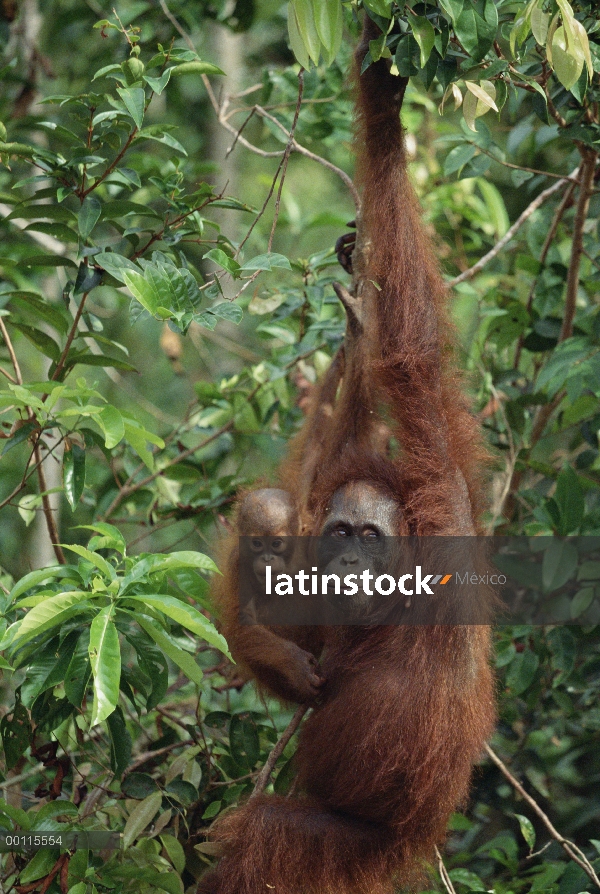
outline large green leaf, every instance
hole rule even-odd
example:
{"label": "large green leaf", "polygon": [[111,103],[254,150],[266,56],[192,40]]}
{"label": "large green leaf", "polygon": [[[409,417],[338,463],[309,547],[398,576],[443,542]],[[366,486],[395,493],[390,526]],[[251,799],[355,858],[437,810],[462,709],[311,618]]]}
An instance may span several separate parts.
{"label": "large green leaf", "polygon": [[229,656],[229,652],[226,640],[216,629],[212,623],[194,607],[173,597],[159,594],[127,595],[128,600],[138,601],[164,614],[187,629],[199,636],[212,646]]}
{"label": "large green leaf", "polygon": [[125,88],[117,87],[117,92],[121,98],[128,112],[134,121],[138,131],[142,127],[145,109],[145,93],[143,89],[139,87],[133,87]]}
{"label": "large green leaf", "polygon": [[88,593],[81,591],[69,591],[46,599],[31,609],[20,623],[12,643],[22,646],[32,638],[63,622],[74,615],[80,607],[81,603],[88,597]]}
{"label": "large green leaf", "polygon": [[63,482],[66,497],[73,512],[83,492],[85,484],[85,450],[75,443],[73,442],[65,446],[65,450],[63,456]]}
{"label": "large green leaf", "polygon": [[161,650],[175,665],[179,667],[190,680],[200,687],[203,683],[203,671],[189,653],[180,648],[164,630],[143,614],[136,612],[135,619],[140,626],[154,641]]}
{"label": "large green leaf", "polygon": [[101,202],[93,195],[88,195],[84,200],[78,215],[79,232],[84,242],[89,236],[100,217],[102,209]]}
{"label": "large green leaf", "polygon": [[109,605],[98,613],[92,622],[90,630],[89,655],[92,669],[94,697],[91,722],[91,727],[106,719],[114,710],[118,702],[121,664],[120,644],[117,630],[113,620],[114,606]]}
{"label": "large green leaf", "polygon": [[160,808],[162,801],[162,794],[159,790],[151,794],[138,804],[136,805],[128,818],[123,831],[123,848],[128,848],[147,827],[154,818]]}

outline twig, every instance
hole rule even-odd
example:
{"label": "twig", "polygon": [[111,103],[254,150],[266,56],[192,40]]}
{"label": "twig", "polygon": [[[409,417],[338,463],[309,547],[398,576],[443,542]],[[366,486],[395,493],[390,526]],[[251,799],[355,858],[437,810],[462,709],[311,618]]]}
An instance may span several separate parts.
{"label": "twig", "polygon": [[269,756],[257,779],[252,793],[251,798],[262,793],[265,789],[269,781],[272,772],[278,759],[283,752],[286,746],[296,731],[302,719],[309,709],[309,705],[302,705],[296,711],[290,723],[274,747]]}
{"label": "twig", "polygon": [[167,18],[172,24],[177,31],[184,40],[192,52],[195,52],[195,47],[188,34],[185,32],[169,9],[165,1],[166,0],[159,0],[161,9]]}
{"label": "twig", "polygon": [[483,148],[473,141],[468,141],[473,145],[483,154],[500,164],[508,168],[522,171],[530,173],[534,175],[543,176],[559,180],[570,179],[575,183],[578,181],[570,174],[567,178],[563,175],[548,171],[541,170],[522,165],[512,163],[499,158],[491,152]]}
{"label": "twig", "polygon": [[[241,136],[239,130],[227,120],[226,112],[229,99],[225,100],[223,104],[219,104],[206,74],[201,76],[219,123],[235,137],[237,142],[255,154],[263,158],[277,158],[283,156],[285,150],[267,151],[259,148]],[[360,207],[360,198],[357,190],[352,180],[347,173],[323,157],[319,156],[307,149],[294,139],[292,143],[291,151],[296,152],[320,164],[335,173],[345,184],[352,196],[357,212]],[[287,133],[282,124],[271,116],[259,106],[255,106],[256,112],[261,115],[275,121],[277,125]]]}
{"label": "twig", "polygon": [[570,262],[567,278],[567,287],[564,317],[558,341],[560,343],[572,335],[577,295],[579,284],[579,276],[583,246],[583,234],[588,212],[591,192],[593,188],[595,170],[598,158],[598,153],[587,148],[581,147],[582,159],[579,193],[573,231],[573,237]]}
{"label": "twig", "polygon": [[[50,381],[57,381],[64,367],[70,349],[73,341],[79,330],[79,324],[89,292],[85,292],[82,296],[64,347]],[[47,394],[42,397],[43,401],[47,398]]]}
{"label": "twig", "polygon": [[2,316],[0,316],[0,331],[6,344],[14,371],[17,384],[22,385],[23,381],[19,364],[9,335]]}
{"label": "twig", "polygon": [[591,863],[582,851],[574,844],[563,837],[554,826],[546,814],[532,797],[528,794],[520,783],[512,774],[490,746],[486,744],[485,749],[488,755],[519,794],[529,805],[542,821],[552,836],[563,848],[571,859],[581,867],[595,885],[600,889],[600,879]]}
{"label": "twig", "polygon": [[198,744],[192,739],[188,739],[175,742],[161,748],[145,752],[138,756],[136,760],[126,769],[124,776],[127,776],[148,761],[162,755],[166,754],[179,747],[188,747]]}
{"label": "twig", "polygon": [[572,174],[559,180],[538,195],[523,212],[498,243],[474,265],[456,277],[448,281],[448,286],[451,287],[470,279],[482,270],[491,260],[497,256],[512,239],[520,228],[544,202],[571,181],[576,173],[577,169]]}
{"label": "twig", "polygon": [[[556,210],[549,230],[546,236],[539,258],[539,262],[542,267],[544,266],[548,253],[556,235],[560,222],[571,200],[577,182],[571,182],[564,194]],[[538,273],[533,282],[529,294],[526,309],[530,314],[539,277]],[[522,333],[519,337],[513,365],[516,370],[518,368],[523,345],[524,337]]]}
{"label": "twig", "polygon": [[18,384],[15,378],[6,370],[2,367],[0,365],[0,374],[4,375],[10,382],[14,384]]}
{"label": "twig", "polygon": [[281,175],[276,199],[272,225],[268,242],[268,252],[271,252],[274,237],[277,223],[280,211],[280,205],[283,186],[287,170],[289,159],[295,139],[294,136],[297,125],[302,102],[302,98],[304,89],[304,69],[301,67],[298,74],[298,95],[293,119],[288,140],[282,161],[281,170]]}
{"label": "twig", "polygon": [[437,845],[435,848],[435,852],[438,864],[438,871],[443,884],[448,894],[456,894],[456,892],[443,861]]}

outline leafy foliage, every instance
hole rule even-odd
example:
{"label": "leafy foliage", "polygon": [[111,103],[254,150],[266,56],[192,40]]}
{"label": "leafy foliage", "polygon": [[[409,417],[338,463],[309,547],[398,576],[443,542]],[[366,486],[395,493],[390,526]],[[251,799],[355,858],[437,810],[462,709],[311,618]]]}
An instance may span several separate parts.
{"label": "leafy foliage", "polygon": [[[11,40],[0,76],[0,205],[4,240],[0,265],[1,562],[1,693],[0,828],[53,832],[75,829],[121,831],[127,853],[47,850],[0,859],[3,888],[82,894],[109,889],[176,894],[191,885],[213,854],[205,832],[216,815],[246,795],[290,715],[270,701],[265,705],[227,669],[226,646],[210,619],[211,560],[204,555],[239,489],[270,475],[343,335],[343,317],[330,284],[341,276],[332,247],[353,210],[347,183],[350,100],[344,78],[358,30],[356,2],[290,0],[286,22],[271,3],[169,2],[170,19],[160,5],[128,0],[98,23],[86,4],[61,0],[42,15],[35,50],[18,39],[17,23],[0,20],[0,33]],[[592,1],[435,0],[407,5],[389,0],[363,0],[384,35],[372,43],[364,65],[383,57],[411,80],[404,114],[412,172],[448,278],[455,286],[453,308],[476,406],[494,452],[490,532],[531,535],[599,534],[599,357],[597,189],[600,14]],[[501,719],[493,746],[562,834],[573,839],[599,870],[598,632],[591,622],[586,626],[500,628],[496,637]],[[446,862],[456,891],[544,891],[561,894],[592,890],[593,882],[550,836],[547,827],[490,760],[476,777],[470,810],[452,819]],[[548,592],[568,573],[578,592],[569,609],[587,620],[598,600],[598,570],[564,545],[560,556],[550,550],[534,586]],[[244,41],[240,95],[226,99],[232,59],[207,37],[209,19]],[[219,175],[207,137],[215,118],[214,101],[245,173]],[[276,763],[273,785],[281,793],[291,786],[293,741]],[[292,52],[304,67],[302,104],[290,143],[300,83]],[[53,541],[55,563],[39,569],[43,539]],[[277,231],[267,201],[275,196]],[[277,172],[287,146],[293,155]]]}

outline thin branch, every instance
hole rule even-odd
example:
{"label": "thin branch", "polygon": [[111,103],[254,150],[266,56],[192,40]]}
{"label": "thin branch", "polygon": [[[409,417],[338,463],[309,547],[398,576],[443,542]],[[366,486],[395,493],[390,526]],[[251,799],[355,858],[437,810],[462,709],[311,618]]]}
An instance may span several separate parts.
{"label": "thin branch", "polygon": [[520,783],[512,774],[490,746],[486,744],[485,749],[488,755],[515,789],[542,821],[554,839],[560,844],[571,859],[580,866],[594,884],[600,889],[600,879],[591,863],[582,851],[573,843],[563,837],[554,826],[546,814],[532,797],[528,794]]}
{"label": "thin branch", "polygon": [[6,370],[2,367],[0,365],[0,374],[4,375],[10,382],[14,384],[18,384],[16,378],[15,378]]}
{"label": "thin branch", "polygon": [[[85,292],[82,297],[76,312],[73,323],[70,330],[64,347],[50,381],[57,381],[63,369],[70,349],[73,341],[79,329],[79,324],[89,292]],[[46,399],[47,395],[43,395],[42,400]]]}
{"label": "thin branch", "polygon": [[[546,236],[539,258],[539,264],[543,267],[563,216],[568,207],[575,189],[576,182],[571,182],[556,210],[549,230]],[[538,273],[533,282],[529,294],[526,307],[528,314],[531,312],[534,297],[539,277]],[[519,337],[513,365],[516,370],[518,368],[523,345],[524,337],[523,332]]]}
{"label": "thin branch", "polygon": [[293,145],[295,141],[294,135],[297,125],[302,102],[304,86],[304,69],[301,67],[298,74],[298,96],[291,128],[289,134],[288,140],[282,161],[281,170],[281,175],[276,199],[272,225],[268,242],[268,252],[271,252],[275,232],[280,210],[281,197],[289,160]]}
{"label": "thin branch", "polygon": [[577,171],[577,168],[572,174],[559,180],[538,195],[523,212],[498,243],[473,266],[456,277],[448,281],[447,286],[451,287],[470,279],[482,270],[492,259],[496,257],[513,238],[520,228],[545,201],[561,189],[572,180]]}
{"label": "thin branch", "polygon": [[16,383],[20,385],[24,384],[20,368],[13,345],[5,325],[3,317],[0,314],[0,331],[6,344],[13,368],[15,373]]}
{"label": "thin branch", "polygon": [[38,438],[34,448],[34,455],[36,460],[38,480],[42,501],[42,506],[49,537],[57,560],[59,564],[63,565],[67,564],[60,542],[59,534],[54,515],[54,511],[47,490],[47,486],[41,453],[40,443]]}
{"label": "thin branch", "polygon": [[577,296],[579,285],[579,277],[583,244],[583,234],[588,212],[591,192],[593,188],[595,171],[598,158],[598,152],[582,147],[582,159],[579,193],[573,231],[573,237],[571,255],[567,279],[567,287],[564,317],[558,341],[560,343],[572,335]]}
{"label": "thin branch", "polygon": [[114,159],[108,166],[104,172],[86,189],[79,194],[82,201],[88,195],[98,187],[113,171],[125,155],[138,131],[137,126],[135,126],[129,135],[123,147]]}
{"label": "thin branch", "polygon": [[[240,135],[240,131],[227,120],[228,97],[221,105],[217,100],[207,75],[202,75],[203,81],[219,123],[235,137],[236,141],[255,154],[263,158],[273,158],[282,157],[286,150],[267,151],[259,148]],[[320,164],[335,173],[344,183],[350,192],[357,210],[360,208],[360,198],[357,190],[352,180],[347,173],[326,159],[312,152],[293,139],[291,151],[296,152]],[[254,106],[256,113],[271,120],[289,136],[289,134],[283,125],[260,106]]]}
{"label": "thin branch", "polygon": [[552,172],[537,169],[522,165],[515,164],[501,159],[489,151],[478,145],[472,141],[469,141],[471,145],[476,146],[480,152],[500,164],[508,168],[522,171],[530,173],[534,175],[542,176],[562,180],[569,179],[576,184],[578,180],[572,175],[566,176]]}
{"label": "thin branch", "polygon": [[168,19],[176,30],[184,40],[192,52],[195,52],[195,47],[188,34],[183,29],[169,9],[165,1],[166,0],[160,0],[160,6],[167,19]]}
{"label": "thin branch", "polygon": [[272,750],[264,766],[258,776],[252,793],[251,798],[264,792],[277,761],[299,726],[301,721],[309,709],[309,705],[301,705],[296,711],[290,723]]}
{"label": "thin branch", "polygon": [[435,852],[438,865],[438,869],[441,880],[448,894],[457,894],[450,878],[447,870],[443,862],[441,854],[437,846],[435,848]]}

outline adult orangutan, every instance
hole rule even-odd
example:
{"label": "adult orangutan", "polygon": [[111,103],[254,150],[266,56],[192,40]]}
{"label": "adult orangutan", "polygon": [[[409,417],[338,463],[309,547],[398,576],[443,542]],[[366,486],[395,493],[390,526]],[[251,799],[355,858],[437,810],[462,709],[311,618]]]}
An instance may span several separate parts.
{"label": "adult orangutan", "polygon": [[[218,865],[200,880],[199,892],[209,894],[391,894],[398,883],[408,883],[444,836],[449,814],[467,798],[472,768],[494,724],[493,682],[489,665],[489,629],[486,625],[428,624],[310,627],[241,626],[238,599],[239,552],[236,543],[230,549],[220,593],[225,631],[235,657],[252,672],[261,686],[281,698],[315,706],[301,732],[296,758],[298,776],[294,796],[259,795],[218,822],[213,832],[225,852]],[[239,507],[240,533],[256,537],[306,533],[352,543],[400,535],[467,535],[475,533],[483,502],[481,464],[484,455],[474,419],[469,413],[452,357],[451,330],[445,312],[445,289],[409,183],[399,114],[407,81],[391,74],[386,60],[373,64],[358,78],[358,159],[363,198],[352,265],[353,289],[335,288],[348,313],[346,340],[280,475],[287,490],[261,490],[244,497]],[[355,59],[358,72],[378,27],[367,18]],[[388,447],[393,436],[400,449]]]}

